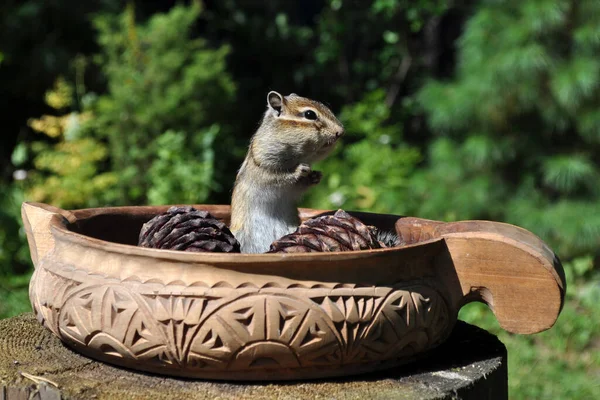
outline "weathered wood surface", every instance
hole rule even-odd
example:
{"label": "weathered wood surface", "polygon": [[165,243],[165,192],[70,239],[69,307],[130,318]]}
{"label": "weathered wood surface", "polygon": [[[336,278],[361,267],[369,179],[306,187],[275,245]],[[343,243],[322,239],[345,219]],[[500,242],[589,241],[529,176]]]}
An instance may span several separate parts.
{"label": "weathered wood surface", "polygon": [[49,400],[70,399],[357,399],[507,399],[506,349],[494,335],[460,321],[446,342],[422,360],[406,366],[354,377],[294,383],[237,383],[190,380],[151,375],[118,368],[84,357],[68,349],[53,335],[36,321],[32,313],[0,321],[0,399],[10,400],[25,399]]}

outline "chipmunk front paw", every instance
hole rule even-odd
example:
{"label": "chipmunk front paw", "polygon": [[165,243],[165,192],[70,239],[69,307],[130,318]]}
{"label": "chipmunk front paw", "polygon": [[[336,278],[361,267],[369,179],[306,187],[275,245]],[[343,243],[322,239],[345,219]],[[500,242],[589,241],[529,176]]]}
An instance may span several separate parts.
{"label": "chipmunk front paw", "polygon": [[302,180],[309,177],[312,171],[310,165],[304,163],[300,163],[296,168],[295,171],[295,175],[298,180]]}
{"label": "chipmunk front paw", "polygon": [[319,171],[313,171],[309,165],[304,163],[300,163],[297,167],[295,171],[295,175],[298,183],[310,186],[310,185],[314,185],[319,183],[322,177],[322,173]]}
{"label": "chipmunk front paw", "polygon": [[319,183],[322,178],[322,172],[320,171],[311,171],[308,176],[307,178],[310,185],[315,185]]}

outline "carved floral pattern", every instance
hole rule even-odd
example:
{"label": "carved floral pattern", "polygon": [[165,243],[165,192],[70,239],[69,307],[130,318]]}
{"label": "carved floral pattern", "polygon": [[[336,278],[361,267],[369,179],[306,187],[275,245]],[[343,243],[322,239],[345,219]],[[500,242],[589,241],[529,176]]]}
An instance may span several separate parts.
{"label": "carved floral pattern", "polygon": [[34,310],[39,320],[64,341],[79,348],[85,345],[86,353],[110,361],[128,360],[153,366],[155,370],[186,370],[188,375],[202,376],[203,372],[225,371],[240,372],[261,369],[297,369],[379,362],[407,357],[430,348],[443,340],[451,322],[446,304],[438,292],[423,285],[397,285],[389,287],[356,287],[352,285],[336,285],[332,287],[287,287],[242,285],[236,288],[224,284],[212,288],[200,283],[191,287],[176,283],[167,284],[110,279],[61,269],[52,272],[40,265],[31,280],[30,295]]}

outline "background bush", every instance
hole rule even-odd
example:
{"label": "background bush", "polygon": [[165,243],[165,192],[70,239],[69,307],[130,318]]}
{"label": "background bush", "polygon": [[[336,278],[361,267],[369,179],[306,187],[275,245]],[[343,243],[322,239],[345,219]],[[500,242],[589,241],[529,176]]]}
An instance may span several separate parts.
{"label": "background bush", "polygon": [[116,0],[93,2],[32,0],[0,4],[0,80],[4,135],[0,139],[0,318],[28,310],[27,287],[31,266],[19,215],[21,201],[44,201],[65,208],[135,204],[228,203],[235,174],[263,111],[265,94],[270,90],[293,92],[327,102],[345,125],[347,133],[333,155],[319,164],[325,179],[305,197],[302,206],[355,209],[411,215],[442,220],[493,219],[524,226],[549,242],[564,262],[569,285],[566,305],[556,326],[543,334],[525,337],[503,333],[485,307],[467,306],[460,316],[497,333],[508,346],[511,398],[600,398],[600,330],[594,320],[600,310],[600,274],[598,270],[600,237],[600,62],[600,2],[571,0],[418,0],[382,0],[364,1],[324,0],[255,2],[250,0],[192,1],[173,6],[161,1],[130,2],[125,8]]}

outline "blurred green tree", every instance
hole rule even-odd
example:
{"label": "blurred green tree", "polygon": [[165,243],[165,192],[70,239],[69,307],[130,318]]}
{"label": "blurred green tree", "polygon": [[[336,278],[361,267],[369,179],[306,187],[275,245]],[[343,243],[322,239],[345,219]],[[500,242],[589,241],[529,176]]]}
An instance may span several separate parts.
{"label": "blurred green tree", "polygon": [[[205,201],[214,189],[220,188],[214,166],[214,152],[226,153],[227,138],[215,145],[215,138],[223,132],[219,122],[225,119],[235,88],[225,69],[225,58],[229,49],[223,46],[213,51],[204,40],[191,37],[191,29],[201,13],[201,6],[195,3],[189,6],[175,6],[168,13],[153,15],[145,25],[137,26],[132,3],[119,15],[101,15],[95,20],[102,52],[97,58],[107,82],[108,92],[98,97],[92,93],[86,93],[82,80],[78,80],[74,90],[64,79],[58,79],[55,88],[47,93],[46,102],[58,115],[46,115],[30,121],[30,127],[55,140],[19,144],[15,154],[22,151],[33,155],[34,167],[24,185],[27,198],[69,208],[115,204],[138,204],[191,203]],[[85,59],[78,58],[78,70],[85,68]]]}
{"label": "blurred green tree", "polygon": [[176,6],[164,14],[155,14],[144,25],[136,25],[133,5],[129,5],[124,13],[118,16],[104,15],[95,20],[102,52],[98,59],[108,83],[107,93],[100,96],[92,108],[94,116],[90,123],[95,134],[107,142],[110,156],[111,170],[119,172],[112,201],[121,204],[195,203],[205,201],[214,189],[219,189],[219,177],[214,168],[214,154],[218,153],[222,160],[227,160],[229,138],[221,123],[227,119],[236,86],[226,71],[226,57],[230,50],[226,45],[213,50],[204,39],[192,37],[192,29],[202,10],[198,2],[188,6]]}
{"label": "blurred green tree", "polygon": [[295,74],[297,81],[308,80],[319,86],[314,92],[325,91],[327,96],[342,105],[339,117],[345,126],[347,133],[337,151],[317,167],[324,171],[323,183],[308,192],[306,204],[318,208],[340,208],[380,212],[407,214],[413,211],[409,179],[422,159],[420,144],[424,141],[414,96],[422,83],[435,72],[432,66],[432,47],[428,44],[427,31],[433,31],[440,16],[449,10],[451,3],[444,0],[427,0],[416,2],[389,0],[344,3],[337,0],[329,0],[319,15],[312,43],[311,62],[299,67]]}
{"label": "blurred green tree", "polygon": [[318,208],[339,208],[388,213],[404,213],[410,191],[407,186],[409,179],[421,157],[418,149],[405,143],[401,135],[402,125],[390,123],[390,107],[385,104],[385,91],[377,90],[370,93],[361,101],[344,107],[339,119],[344,122],[346,133],[343,146],[337,146],[335,152],[327,159],[321,162],[319,168],[323,168],[324,174],[322,182],[310,190],[306,201],[312,206]]}
{"label": "blurred green tree", "polygon": [[108,158],[106,145],[86,132],[86,123],[93,117],[89,111],[79,112],[75,111],[73,105],[73,89],[62,77],[55,82],[55,87],[46,93],[46,102],[58,115],[44,115],[38,119],[32,119],[28,122],[32,129],[54,140],[50,143],[46,140],[35,141],[29,144],[20,143],[15,150],[13,160],[24,163],[26,157],[17,157],[20,152],[33,155],[33,168],[21,185],[25,190],[25,198],[31,201],[44,202],[68,209],[84,206],[99,206],[103,204],[104,194],[114,186],[117,181],[116,172],[101,172],[102,163]]}
{"label": "blurred green tree", "polygon": [[99,96],[86,90],[84,82],[86,59],[78,56],[74,61],[75,85],[60,77],[46,94],[45,100],[49,113],[29,121],[29,127],[43,135],[33,140],[21,140],[13,150],[12,164],[16,171],[14,184],[4,187],[0,210],[0,274],[21,273],[28,269],[29,264],[24,236],[19,228],[19,205],[24,200],[47,202],[60,207],[71,208],[117,204],[164,203],[192,203],[205,201],[214,190],[220,189],[218,172],[214,169],[216,151],[223,155],[218,162],[230,162],[228,130],[220,125],[227,118],[235,87],[225,69],[226,45],[214,50],[203,40],[192,37],[192,29],[201,12],[201,7],[195,3],[188,6],[175,6],[168,13],[153,15],[146,24],[136,25],[134,9],[131,5],[120,15],[105,14],[96,18],[101,53],[97,58],[108,85],[107,93]]}
{"label": "blurred green tree", "polygon": [[[3,133],[0,137],[0,185],[11,178],[12,170],[10,166],[10,156],[17,141],[28,140],[36,136],[24,125],[29,118],[49,112],[43,98],[45,92],[49,90],[59,75],[68,75],[73,58],[79,53],[88,54],[97,51],[94,29],[89,22],[89,16],[98,12],[117,12],[119,0],[101,0],[95,1],[63,0],[59,2],[50,2],[42,0],[7,0],[0,2],[0,85],[2,92],[0,99],[0,113],[3,113]],[[90,86],[99,87],[97,75],[90,71],[87,78]]]}
{"label": "blurred green tree", "polygon": [[596,251],[600,244],[600,72],[600,2],[570,0],[484,2],[468,22],[459,44],[459,59],[456,77],[448,81],[431,81],[420,92],[419,99],[427,115],[428,123],[437,136],[430,145],[426,169],[413,176],[412,184],[415,214],[427,217],[452,219],[487,218],[507,221],[534,231],[550,242],[559,254],[566,258]]}

